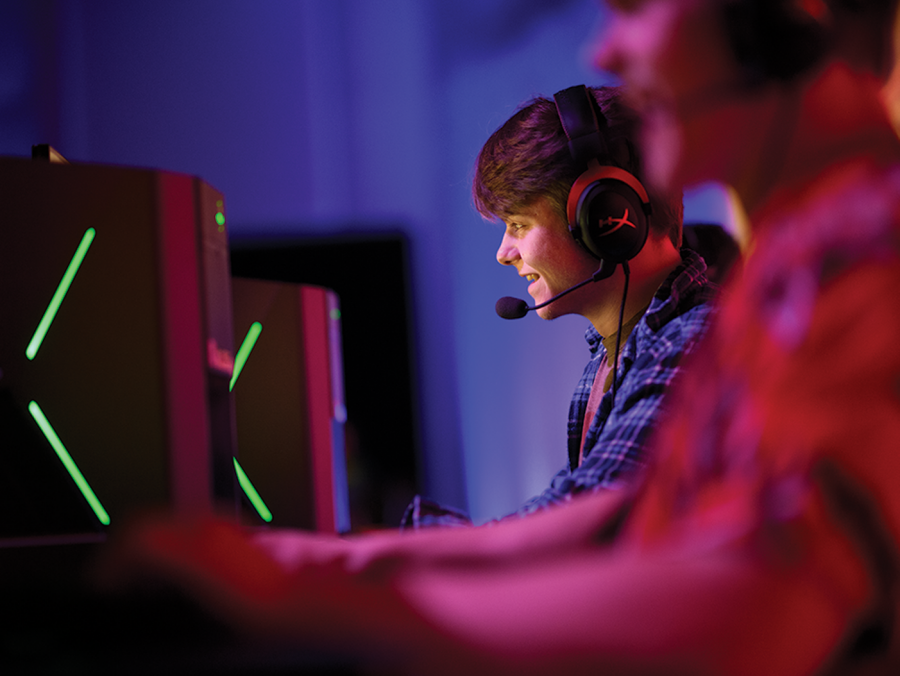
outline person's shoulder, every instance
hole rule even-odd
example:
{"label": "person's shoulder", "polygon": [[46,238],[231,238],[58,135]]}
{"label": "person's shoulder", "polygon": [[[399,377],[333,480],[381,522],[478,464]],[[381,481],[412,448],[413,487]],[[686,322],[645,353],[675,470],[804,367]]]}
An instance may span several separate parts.
{"label": "person's shoulder", "polygon": [[679,311],[668,316],[666,321],[649,331],[655,341],[665,341],[674,347],[685,346],[698,340],[705,334],[711,322],[717,308],[713,298],[709,298],[695,304],[679,308]]}
{"label": "person's shoulder", "polygon": [[662,335],[686,331],[689,333],[702,332],[715,308],[720,288],[706,276],[706,267],[702,258],[694,252],[684,248],[682,252],[683,262],[660,288],[645,316],[642,320],[643,328],[651,334]]}

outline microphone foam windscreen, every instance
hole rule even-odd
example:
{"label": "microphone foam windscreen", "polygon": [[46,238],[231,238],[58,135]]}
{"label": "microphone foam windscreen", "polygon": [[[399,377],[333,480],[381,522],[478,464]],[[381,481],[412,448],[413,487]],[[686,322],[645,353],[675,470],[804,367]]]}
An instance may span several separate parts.
{"label": "microphone foam windscreen", "polygon": [[511,297],[503,297],[498,300],[495,306],[495,310],[499,316],[505,319],[515,319],[524,317],[527,313],[529,308],[524,300]]}

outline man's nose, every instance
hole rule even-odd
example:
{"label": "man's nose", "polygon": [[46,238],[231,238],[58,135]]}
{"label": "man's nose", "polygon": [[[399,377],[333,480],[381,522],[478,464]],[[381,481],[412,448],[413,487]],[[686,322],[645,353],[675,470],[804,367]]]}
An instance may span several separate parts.
{"label": "man's nose", "polygon": [[511,242],[507,235],[504,235],[496,254],[497,261],[503,265],[513,265],[515,261],[519,258],[518,252],[514,242]]}

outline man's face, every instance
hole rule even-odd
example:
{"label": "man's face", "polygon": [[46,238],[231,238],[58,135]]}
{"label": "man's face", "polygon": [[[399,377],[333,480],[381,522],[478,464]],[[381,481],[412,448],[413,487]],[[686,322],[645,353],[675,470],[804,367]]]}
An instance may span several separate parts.
{"label": "man's face", "polygon": [[671,188],[711,179],[726,180],[723,162],[733,154],[733,138],[739,133],[741,96],[740,75],[725,34],[719,0],[609,0],[610,14],[595,48],[595,62],[599,68],[616,73],[623,79],[627,100],[641,113],[642,123],[640,143],[649,181],[661,188]]}
{"label": "man's face", "polygon": [[[519,275],[529,280],[528,292],[538,305],[564,290],[590,277],[599,268],[599,262],[578,245],[569,232],[565,221],[545,198],[541,198],[504,219],[506,229],[497,254],[498,263],[515,267]],[[585,315],[589,311],[592,299],[596,299],[596,285],[592,284],[580,289],[537,311],[542,318],[548,319],[572,313]]]}

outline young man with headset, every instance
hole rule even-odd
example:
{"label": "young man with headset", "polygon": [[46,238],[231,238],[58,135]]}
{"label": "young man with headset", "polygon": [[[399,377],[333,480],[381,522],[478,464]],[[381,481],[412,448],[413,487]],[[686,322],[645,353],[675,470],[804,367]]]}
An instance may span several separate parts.
{"label": "young man with headset", "polygon": [[[682,359],[698,341],[706,326],[715,287],[706,279],[704,261],[688,249],[680,250],[683,214],[681,189],[666,193],[647,189],[639,179],[644,172],[633,142],[637,132],[637,116],[622,100],[618,88],[575,86],[557,93],[553,99],[539,97],[524,105],[491,136],[478,154],[473,182],[474,205],[485,218],[502,220],[506,227],[497,255],[498,263],[512,267],[529,282],[528,290],[543,320],[576,313],[591,321],[586,336],[591,356],[569,407],[567,463],[546,489],[508,517],[524,516],[568,500],[583,492],[625,485],[645,461],[645,447],[662,414],[665,395],[679,371]],[[404,516],[404,527],[469,525],[466,515],[416,496]],[[523,302],[504,298],[497,304],[500,315],[518,319],[529,309]]]}
{"label": "young man with headset", "polygon": [[[553,99],[537,98],[525,105],[491,136],[479,154],[473,185],[475,205],[486,218],[500,218],[507,226],[496,254],[498,263],[512,267],[528,280],[534,308],[515,298],[501,298],[496,309],[503,318],[516,319],[533,309],[544,319],[579,313],[591,322],[585,335],[591,355],[571,402],[568,426],[568,464],[553,479],[549,487],[512,514],[483,528],[444,529],[424,526],[471,526],[467,515],[417,496],[406,512],[402,531],[382,531],[349,538],[285,531],[257,533],[251,557],[263,553],[292,568],[339,561],[349,569],[363,571],[376,561],[395,560],[442,565],[470,556],[479,561],[531,556],[553,544],[541,538],[531,543],[505,536],[493,527],[499,523],[524,522],[586,493],[603,495],[603,508],[554,528],[553,541],[562,544],[593,539],[602,528],[604,538],[613,539],[617,515],[626,511],[639,470],[647,461],[646,448],[665,411],[664,398],[681,370],[683,360],[704,335],[718,288],[707,280],[705,263],[694,251],[680,248],[682,233],[682,190],[650,190],[639,180],[644,171],[634,143],[639,119],[622,100],[619,88],[575,86],[557,93]],[[212,539],[236,535],[221,523],[209,530]],[[463,544],[453,534],[466,532]]]}
{"label": "young man with headset", "polygon": [[[160,526],[133,532],[132,558],[182,585],[240,627],[271,623],[300,640],[356,646],[373,661],[386,654],[406,673],[539,673],[799,675],[900,674],[900,144],[883,107],[880,89],[891,69],[896,0],[642,0],[615,3],[596,57],[600,66],[620,74],[644,117],[642,132],[648,172],[656,185],[680,185],[714,179],[731,183],[748,213],[755,245],[741,276],[725,293],[713,325],[672,397],[672,409],[653,444],[655,456],[613,545],[604,544],[604,525],[622,514],[612,491],[588,495],[563,507],[485,529],[427,529],[409,534],[406,554],[333,557],[325,566],[309,558],[292,568],[262,552],[234,530]],[[201,555],[227,542],[242,565]],[[262,586],[253,571],[271,571]]]}

